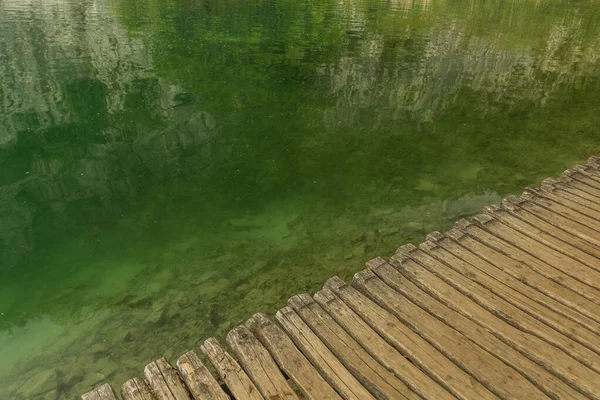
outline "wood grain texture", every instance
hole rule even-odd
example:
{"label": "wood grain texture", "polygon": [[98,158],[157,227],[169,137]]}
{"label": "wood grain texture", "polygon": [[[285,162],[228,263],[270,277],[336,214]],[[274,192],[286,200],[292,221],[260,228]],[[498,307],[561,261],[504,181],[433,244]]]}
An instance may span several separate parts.
{"label": "wood grain texture", "polygon": [[[444,354],[500,398],[546,398],[549,392],[545,387],[553,387],[556,378],[537,364],[522,355],[512,347],[506,344],[469,319],[454,311],[422,291],[388,263],[381,259],[377,259],[369,263],[369,270],[356,274],[353,285],[403,321],[425,338]],[[569,391],[561,398],[568,398]]]}
{"label": "wood grain texture", "polygon": [[121,396],[123,400],[157,400],[149,385],[146,379],[140,378],[134,378],[127,381],[122,385],[121,392]]}
{"label": "wood grain texture", "polygon": [[[434,347],[409,328],[403,324],[393,315],[379,306],[355,289],[335,276],[326,282],[325,287],[335,293],[353,311],[358,315],[383,338],[400,352],[402,356],[419,368],[443,387],[456,398],[463,399],[497,399],[497,397],[469,375],[462,370]],[[359,321],[359,326],[364,323]],[[376,337],[374,341],[380,341]]]}
{"label": "wood grain texture", "polygon": [[293,400],[298,398],[279,369],[277,365],[270,355],[268,350],[261,344],[247,327],[243,326],[238,326],[230,331],[227,336],[227,342],[232,349],[243,368],[265,398],[270,399]]}
{"label": "wood grain texture", "polygon": [[230,398],[223,390],[211,373],[203,363],[195,352],[191,351],[181,356],[177,362],[177,368],[185,384],[195,400],[230,400]]}
{"label": "wood grain texture", "polygon": [[[420,246],[425,252],[444,264],[444,267],[450,268],[457,273],[518,308],[529,316],[537,319],[575,341],[593,349],[600,350],[600,337],[593,332],[600,332],[600,325],[547,296],[535,290],[500,270],[473,254],[445,235],[439,234],[430,234],[427,238],[431,245]],[[592,329],[586,329],[586,325],[590,325]],[[481,291],[476,287],[475,291]]]}
{"label": "wood grain texture", "polygon": [[357,342],[318,304],[307,294],[293,296],[288,303],[346,367],[377,399],[415,399],[420,398],[410,388],[379,363]]}
{"label": "wood grain texture", "polygon": [[[600,391],[600,375],[595,371],[600,361],[597,354],[549,328],[490,292],[471,283],[443,265],[420,249],[414,248],[402,262],[395,265],[403,274],[425,292],[450,308],[474,322],[530,359],[564,380],[581,391],[591,394]],[[558,381],[552,389],[556,392],[563,383]],[[563,392],[568,388],[562,387]]]}
{"label": "wood grain texture", "polygon": [[144,368],[144,374],[157,400],[190,400],[190,395],[185,386],[178,372],[165,358],[161,358],[150,363]]}
{"label": "wood grain texture", "polygon": [[89,392],[82,395],[81,398],[83,400],[117,400],[116,395],[111,385],[107,383],[105,383]]}
{"label": "wood grain texture", "polygon": [[296,347],[291,339],[287,335],[282,328],[272,321],[265,315],[260,313],[255,315],[246,322],[246,326],[253,332],[270,352],[280,367],[295,383],[300,389],[307,399],[340,399],[340,397],[336,392],[303,355]]}
{"label": "wood grain texture", "polygon": [[[367,400],[375,398],[368,391],[348,370],[291,307],[285,307],[276,313],[276,318],[293,341],[311,363],[319,372],[323,377],[340,395],[343,399],[363,399]],[[291,358],[285,368],[293,371],[290,372],[293,376],[296,364],[304,365],[304,361],[296,362]],[[279,343],[276,336],[270,336],[274,344]],[[282,348],[283,354],[287,352]],[[310,384],[310,388],[315,387]],[[305,368],[298,368],[301,370]]]}
{"label": "wood grain texture", "polygon": [[201,348],[216,369],[219,375],[233,395],[237,399],[261,400],[263,397],[256,386],[233,357],[230,356],[216,338],[209,338],[202,344]]}
{"label": "wood grain texture", "polygon": [[372,357],[389,370],[393,372],[395,376],[407,385],[410,389],[424,398],[449,399],[455,398],[447,390],[406,358],[387,342],[359,316],[329,289],[323,289],[313,296],[316,302],[332,316]]}

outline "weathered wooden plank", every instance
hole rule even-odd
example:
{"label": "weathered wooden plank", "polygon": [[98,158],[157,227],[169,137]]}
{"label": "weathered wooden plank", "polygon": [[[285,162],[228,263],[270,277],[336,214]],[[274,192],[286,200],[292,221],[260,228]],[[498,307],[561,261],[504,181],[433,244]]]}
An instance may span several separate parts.
{"label": "weathered wooden plank", "polygon": [[599,229],[600,229],[596,220],[578,211],[559,203],[544,195],[543,193],[531,188],[527,188],[521,196],[541,207],[553,213],[563,216],[588,227],[589,228],[597,232],[596,237]]}
{"label": "weathered wooden plank", "polygon": [[585,169],[587,168],[582,166],[578,166],[570,170],[566,171],[562,174],[576,181],[583,183],[586,187],[585,189],[591,194],[598,196],[600,196],[600,182],[598,182],[596,174],[589,173],[593,170]]}
{"label": "weathered wooden plank", "polygon": [[[600,251],[598,252],[599,256],[593,254],[596,252],[593,246],[586,246],[585,242],[579,244],[591,252],[591,254],[581,249],[577,246],[577,238],[572,238],[567,242],[560,240],[536,226],[526,223],[510,215],[507,211],[495,206],[485,207],[484,212],[489,216],[498,221],[512,232],[515,232],[526,237],[531,240],[541,243],[544,247],[541,249],[550,248],[554,252],[560,253],[564,257],[569,257],[578,263],[594,270],[592,273],[600,278]],[[550,231],[556,233],[557,229],[553,229]]]}
{"label": "weathered wooden plank", "polygon": [[577,186],[581,185],[580,183],[565,176],[558,179],[551,178],[545,179],[542,183],[542,187],[551,188],[551,191],[555,192],[556,194],[563,195],[575,202],[579,202],[583,201],[586,206],[596,209],[600,209],[600,198],[587,192],[580,190]]}
{"label": "weathered wooden plank", "polygon": [[580,203],[572,200],[565,195],[561,195],[551,187],[546,185],[536,189],[531,189],[531,191],[535,191],[536,194],[557,203],[576,211],[581,214],[593,221],[600,221],[600,214],[597,210],[589,206],[594,203],[585,202],[585,204]]}
{"label": "weathered wooden plank", "polygon": [[122,385],[121,392],[121,397],[125,400],[157,400],[153,393],[146,379],[140,378],[134,378],[127,381]]}
{"label": "weathered wooden plank", "polygon": [[585,165],[589,168],[596,170],[595,174],[599,175],[600,177],[600,157],[598,156],[590,156],[587,160]]}
{"label": "weathered wooden plank", "polygon": [[82,395],[81,398],[83,400],[117,400],[116,395],[111,385],[107,383],[105,383],[89,392]]}
{"label": "weathered wooden plank", "polygon": [[331,290],[372,328],[377,332],[399,351],[405,357],[425,372],[457,398],[462,399],[497,399],[497,397],[446,357],[429,343],[412,330],[403,324],[394,316],[366,297],[361,293],[335,276],[326,282],[325,287]]}
{"label": "weathered wooden plank", "polygon": [[415,399],[419,397],[413,392],[409,388],[369,355],[344,329],[307,294],[293,296],[287,303],[293,308],[346,367],[377,399]]}
{"label": "weathered wooden plank", "polygon": [[314,294],[313,298],[324,309],[377,361],[391,371],[412,390],[424,398],[445,399],[449,400],[455,397],[407,359],[392,346],[388,343],[329,289],[324,289]]}
{"label": "weathered wooden plank", "polygon": [[573,204],[577,204],[577,207],[589,208],[591,212],[598,213],[600,210],[600,198],[596,198],[595,196],[591,195],[586,192],[580,191],[571,186],[562,185],[558,180],[545,179],[540,187],[542,191],[551,193]]}
{"label": "weathered wooden plank", "polygon": [[209,359],[217,371],[219,375],[235,398],[239,400],[243,399],[254,400],[262,400],[263,397],[255,385],[240,366],[234,358],[229,355],[216,338],[208,338],[201,346],[202,351]]}
{"label": "weathered wooden plank", "polygon": [[310,399],[340,399],[340,397],[335,391],[310,363],[295,346],[293,342],[279,326],[268,318],[266,315],[257,313],[246,322],[246,326],[256,335],[263,344],[271,353],[283,371],[293,380],[303,393],[305,398]]}
{"label": "weathered wooden plank", "polygon": [[494,236],[465,220],[459,220],[455,225],[452,231],[448,232],[449,236],[459,232],[465,236],[460,239],[460,244],[477,255],[524,283],[549,296],[596,322],[600,323],[600,307],[583,296],[561,284],[561,276],[557,276],[551,273],[549,278],[546,271],[541,272],[531,267],[514,255],[520,255],[520,250],[505,242],[501,241]]}
{"label": "weathered wooden plank", "polygon": [[[513,244],[514,240],[507,241],[504,237],[499,237],[488,230],[483,228],[481,221],[473,220],[474,224],[469,224],[468,231],[471,236],[487,246],[492,248],[509,256],[515,260],[520,261],[522,267],[527,267],[577,294],[582,297],[584,297],[594,303],[598,300],[600,292],[589,285],[578,280],[549,264],[535,257],[521,247],[521,243]],[[459,226],[466,223],[460,221],[454,226]],[[597,313],[592,313],[592,318],[596,319],[594,317]]]}
{"label": "weathered wooden plank", "polygon": [[190,395],[177,371],[165,358],[161,358],[150,363],[145,367],[144,372],[146,378],[157,400],[190,400]]}
{"label": "weathered wooden plank", "polygon": [[573,258],[551,248],[495,220],[488,215],[478,215],[472,219],[473,223],[488,232],[510,244],[523,250],[521,254],[521,259],[531,266],[532,264],[541,265],[545,264],[552,267],[556,271],[563,275],[562,284],[571,288],[582,292],[581,294],[600,305],[600,273],[594,270],[588,266],[579,262]]}
{"label": "weathered wooden plank", "polygon": [[414,329],[447,356],[501,398],[545,398],[551,394],[565,399],[586,398],[573,390],[556,385],[557,378],[539,365],[525,357],[512,347],[506,344],[469,319],[445,306],[422,291],[382,258],[368,262],[369,271],[358,272],[353,285]]}
{"label": "weathered wooden plank", "polygon": [[478,284],[524,312],[560,332],[565,336],[591,349],[600,351],[600,337],[594,332],[600,332],[600,325],[590,320],[585,322],[595,328],[587,329],[577,321],[584,318],[582,314],[577,313],[551,298],[536,291],[502,271],[489,265],[486,261],[478,258],[448,237],[437,232],[428,235],[427,241],[433,243],[420,246],[427,253],[466,278]]}
{"label": "weathered wooden plank", "polygon": [[223,390],[212,374],[202,362],[198,356],[194,351],[189,351],[180,357],[177,362],[177,367],[184,382],[195,400],[229,400],[230,398]]}
{"label": "weathered wooden plank", "polygon": [[503,200],[503,204],[511,204],[518,207],[528,213],[551,224],[560,229],[597,246],[600,246],[600,240],[598,239],[600,232],[585,225],[584,225],[577,221],[566,217],[558,213],[553,213],[532,201],[533,197],[527,194],[525,194],[519,197],[510,196]]}
{"label": "weathered wooden plank", "polygon": [[600,392],[600,361],[597,354],[551,329],[490,292],[471,283],[422,250],[411,245],[404,246],[390,261],[400,272],[427,293],[450,308],[476,323],[501,340],[509,344],[527,357],[582,391],[589,393]]}
{"label": "weathered wooden plank", "polygon": [[[285,307],[276,313],[276,318],[296,345],[319,371],[326,381],[345,399],[368,400],[374,398],[367,390],[346,368],[314,333],[291,307]],[[297,369],[297,365],[304,365],[304,360],[297,361],[292,358],[280,364],[285,366],[293,375],[298,370],[304,370],[304,366]],[[268,335],[275,346],[280,347],[283,341],[278,339],[278,336]],[[308,379],[306,386],[310,389],[320,390],[317,385],[312,384],[312,379]],[[281,348],[282,357],[288,354],[294,355],[295,352]]]}
{"label": "weathered wooden plank", "polygon": [[267,399],[298,399],[293,390],[289,385],[275,362],[271,357],[268,351],[245,326],[239,326],[229,331],[226,339],[243,368],[262,394]]}
{"label": "weathered wooden plank", "polygon": [[[502,209],[503,213],[499,213],[498,218],[506,217],[501,220],[514,228],[519,227],[522,232],[527,232],[529,236],[534,235],[539,235],[543,240],[553,238],[550,242],[555,243],[553,245],[562,247],[563,243],[574,247],[580,251],[584,252],[600,261],[600,246],[585,240],[576,235],[564,230],[559,227],[523,210],[517,205],[512,204],[509,202],[502,202]],[[497,208],[493,207],[485,209],[497,212]]]}

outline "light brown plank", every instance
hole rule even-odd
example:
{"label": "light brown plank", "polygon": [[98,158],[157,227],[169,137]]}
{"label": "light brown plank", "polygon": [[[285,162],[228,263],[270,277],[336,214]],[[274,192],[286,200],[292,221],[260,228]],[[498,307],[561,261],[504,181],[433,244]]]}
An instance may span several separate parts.
{"label": "light brown plank", "polygon": [[194,351],[189,351],[180,357],[177,362],[177,367],[184,382],[195,400],[229,400],[230,398],[223,390],[212,374],[200,359]]}
{"label": "light brown plank", "polygon": [[[319,371],[324,378],[344,399],[364,400],[375,399],[367,390],[346,368],[317,336],[312,331],[294,310],[289,307],[285,307],[276,313],[276,317],[278,321],[282,326],[296,345]],[[291,359],[284,363],[289,370],[296,371],[296,365],[302,365],[305,361],[297,361]],[[295,352],[288,352],[284,347],[282,350],[283,355]],[[275,337],[273,340],[276,344],[282,342]],[[311,385],[305,385],[311,388],[317,386]]]}
{"label": "light brown plank", "polygon": [[600,221],[600,214],[597,210],[592,207],[595,203],[583,202],[574,201],[566,195],[561,195],[551,187],[546,185],[534,190],[538,195],[562,205],[576,211],[581,214],[592,220]]}
{"label": "light brown plank", "polygon": [[[523,249],[525,245],[521,243],[515,243],[515,237],[501,237],[484,228],[481,220],[474,219],[472,224],[468,227],[468,231],[471,236],[487,246],[505,254],[516,260],[521,262],[523,267],[528,267],[532,270],[566,288],[595,304],[600,297],[600,291],[584,283],[534,256],[530,252],[532,246],[527,246],[527,250]],[[593,318],[597,313],[592,313]],[[460,220],[458,224],[463,224]]]}
{"label": "light brown plank", "polygon": [[600,232],[585,225],[584,225],[577,221],[566,217],[558,213],[552,212],[533,202],[533,196],[526,194],[519,197],[510,196],[503,200],[503,204],[510,204],[518,207],[526,212],[555,226],[596,246],[600,246],[600,239],[598,239]]}
{"label": "light brown plank", "polygon": [[226,340],[229,345],[237,357],[237,359],[248,375],[266,399],[287,399],[291,400],[299,398],[295,394],[275,362],[271,357],[268,350],[263,346],[245,326],[239,326],[229,331]]}
{"label": "light brown plank", "polygon": [[121,392],[121,397],[125,400],[157,400],[153,393],[146,379],[140,378],[134,378],[127,381],[122,385]]}
{"label": "light brown plank", "polygon": [[161,358],[150,363],[144,368],[144,374],[157,400],[190,400],[190,395],[177,371],[165,358]]}
{"label": "light brown plank", "polygon": [[528,285],[583,314],[590,319],[600,323],[600,306],[561,284],[561,277],[552,273],[548,275],[547,271],[540,271],[532,268],[527,264],[519,259],[520,250],[503,241],[465,220],[459,220],[455,225],[452,231],[466,235],[460,239],[460,244],[487,261]]}
{"label": "light brown plank", "polygon": [[401,353],[405,357],[425,372],[457,398],[465,400],[470,399],[497,399],[497,397],[446,357],[428,342],[402,323],[394,316],[366,297],[361,293],[338,278],[332,278],[326,282],[325,287],[333,291],[358,315]]}
{"label": "light brown plank", "polygon": [[583,292],[581,294],[600,305],[600,273],[573,258],[562,253],[509,227],[494,219],[488,215],[482,214],[473,218],[472,222],[489,233],[522,250],[521,255],[523,261],[532,267],[532,264],[550,271],[546,266],[550,266],[562,276],[561,283],[575,290]]}
{"label": "light brown plank", "polygon": [[259,313],[250,318],[245,324],[259,339],[269,350],[283,371],[293,380],[303,393],[306,399],[340,399],[340,397],[335,391],[302,354],[295,346],[292,341],[280,327],[265,315]]}
{"label": "light brown plank", "polygon": [[577,321],[584,317],[551,298],[536,291],[509,275],[495,268],[466,250],[447,236],[435,232],[427,236],[427,242],[419,247],[427,253],[464,277],[472,281],[526,313],[560,332],[565,336],[597,352],[600,351],[600,337],[594,332],[600,332],[600,325],[591,320],[586,323],[599,329],[588,330]]}
{"label": "light brown plank", "polygon": [[596,156],[590,156],[587,160],[585,166],[592,169],[596,170],[595,174],[600,177],[600,157]]}
{"label": "light brown plank", "polygon": [[83,400],[117,400],[116,394],[110,384],[106,383],[82,395],[81,398]]}
{"label": "light brown plank", "polygon": [[540,187],[541,190],[552,193],[557,196],[562,198],[566,201],[576,204],[580,207],[590,208],[592,212],[598,213],[600,210],[600,199],[586,192],[581,191],[571,186],[562,185],[559,180],[550,180],[548,179],[543,181],[542,185]]}
{"label": "light brown plank", "polygon": [[[545,247],[547,247],[558,253],[564,257],[568,257],[580,264],[593,270],[589,272],[586,268],[582,271],[594,274],[600,278],[600,258],[593,254],[590,254],[577,247],[577,238],[573,238],[567,242],[561,240],[533,225],[524,222],[519,219],[512,216],[504,210],[498,207],[490,206],[483,209],[487,215],[498,221],[512,232],[515,232],[541,244]],[[590,251],[594,251],[594,247],[590,246],[586,248]],[[555,232],[559,229],[552,229],[551,232]],[[585,248],[585,242],[580,245]]]}
{"label": "light brown plank", "polygon": [[571,385],[586,393],[600,393],[600,375],[596,372],[599,368],[598,354],[556,332],[490,292],[471,283],[422,250],[411,245],[401,247],[401,252],[389,260],[400,272],[427,293],[455,311],[481,326],[494,335],[549,371],[560,377]]}
{"label": "light brown plank", "polygon": [[580,224],[584,225],[597,232],[600,229],[596,220],[586,215],[581,213],[577,210],[568,207],[549,198],[542,193],[534,189],[529,188],[524,191],[522,197],[551,212],[567,218]]}
{"label": "light brown plank", "polygon": [[576,186],[580,186],[580,183],[565,176],[558,179],[551,178],[545,179],[542,183],[542,187],[549,187],[557,194],[566,196],[573,201],[578,202],[584,201],[589,207],[596,209],[600,209],[600,198],[587,192],[581,190]]}
{"label": "light brown plank", "polygon": [[377,361],[391,371],[412,390],[424,398],[447,400],[454,398],[451,394],[416,366],[409,361],[392,346],[388,343],[329,289],[324,289],[314,294],[313,298],[324,309]]}
{"label": "light brown plank", "polygon": [[415,399],[419,397],[402,382],[375,360],[325,311],[307,294],[293,296],[288,303],[301,317],[306,323],[329,348],[354,376],[378,399]]}
{"label": "light brown plank", "polygon": [[[543,239],[547,239],[554,243],[556,247],[566,244],[574,247],[580,251],[582,251],[600,261],[600,246],[589,242],[576,235],[571,233],[552,223],[549,223],[542,219],[521,209],[518,205],[514,205],[508,202],[502,202],[502,209],[503,213],[498,217],[504,217],[503,222],[512,226],[514,228],[519,226],[522,232],[528,232],[528,235],[537,234]],[[497,207],[490,207],[485,209],[496,211]]]}
{"label": "light brown plank", "polygon": [[202,344],[201,348],[203,352],[209,359],[217,371],[219,375],[235,398],[239,400],[262,400],[263,397],[255,385],[240,366],[234,358],[229,355],[216,338],[209,338]]}
{"label": "light brown plank", "polygon": [[355,277],[354,285],[364,293],[414,329],[447,356],[501,398],[527,399],[546,398],[550,393],[562,399],[585,398],[572,389],[556,384],[557,378],[544,369],[467,318],[445,306],[422,291],[383,259],[374,259],[367,264],[370,270],[358,273]]}
{"label": "light brown plank", "polygon": [[576,181],[583,183],[586,187],[585,189],[590,193],[600,197],[600,183],[597,179],[597,175],[593,173],[593,169],[590,169],[583,166],[578,166],[570,170],[566,171],[562,174]]}

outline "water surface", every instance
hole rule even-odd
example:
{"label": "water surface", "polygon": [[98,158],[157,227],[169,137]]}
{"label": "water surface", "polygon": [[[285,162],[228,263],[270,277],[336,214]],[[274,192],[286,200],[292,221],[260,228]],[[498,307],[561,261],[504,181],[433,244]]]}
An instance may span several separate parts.
{"label": "water surface", "polygon": [[596,1],[294,0],[283,1],[257,0],[0,0],[0,354],[0,399],[72,399],[105,380],[118,386],[129,377],[139,376],[145,363],[164,355],[173,359],[211,335],[222,335],[256,311],[275,312],[292,294],[316,290],[332,274],[348,279],[371,257],[390,254],[401,244],[421,241],[429,231],[447,229],[457,220],[581,161],[600,152],[600,78],[600,6]]}

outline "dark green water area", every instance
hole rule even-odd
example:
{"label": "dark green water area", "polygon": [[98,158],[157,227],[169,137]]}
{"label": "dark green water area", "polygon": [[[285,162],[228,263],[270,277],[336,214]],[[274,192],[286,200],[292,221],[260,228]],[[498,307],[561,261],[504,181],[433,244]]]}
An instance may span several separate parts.
{"label": "dark green water area", "polygon": [[529,0],[481,1],[419,0],[0,0],[0,400],[71,400],[99,383],[109,381],[117,387],[126,379],[141,375],[144,364],[163,355],[172,360],[212,335],[220,336],[256,312],[276,312],[293,294],[315,291],[332,275],[348,279],[372,256],[389,256],[400,244],[420,242],[429,231],[450,229],[455,220],[473,215],[486,206],[600,153],[600,3],[595,1]]}

